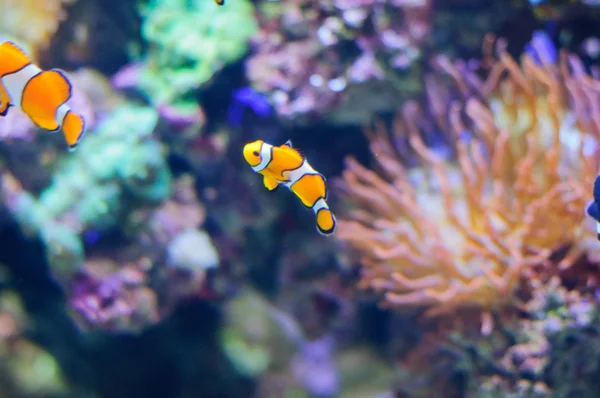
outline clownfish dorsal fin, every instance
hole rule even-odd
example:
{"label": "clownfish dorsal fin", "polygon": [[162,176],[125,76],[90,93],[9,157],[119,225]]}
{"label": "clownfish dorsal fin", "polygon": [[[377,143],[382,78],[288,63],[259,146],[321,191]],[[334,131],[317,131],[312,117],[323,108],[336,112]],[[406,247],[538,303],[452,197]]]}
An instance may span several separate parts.
{"label": "clownfish dorsal fin", "polygon": [[70,99],[72,94],[72,87],[67,76],[62,70],[56,69],[51,70],[42,72],[44,82],[55,89],[50,91],[56,95],[54,99],[56,103],[60,105],[64,103]]}
{"label": "clownfish dorsal fin", "polygon": [[22,69],[31,63],[29,56],[19,47],[11,41],[5,41],[0,44],[0,58],[3,62],[0,62],[0,78],[8,74],[12,74]]}
{"label": "clownfish dorsal fin", "polygon": [[287,146],[291,148],[293,148],[292,141],[289,139],[282,145]]}
{"label": "clownfish dorsal fin", "polygon": [[14,58],[18,58],[21,61],[26,64],[30,63],[30,58],[24,50],[13,42],[11,41],[4,41],[0,46],[0,50],[5,51],[11,54]]}

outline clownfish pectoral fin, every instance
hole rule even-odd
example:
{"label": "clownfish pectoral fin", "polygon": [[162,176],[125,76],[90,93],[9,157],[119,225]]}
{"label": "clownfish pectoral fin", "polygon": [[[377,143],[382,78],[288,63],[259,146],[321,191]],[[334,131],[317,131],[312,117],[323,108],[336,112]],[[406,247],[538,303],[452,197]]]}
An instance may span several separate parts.
{"label": "clownfish pectoral fin", "polygon": [[279,185],[278,181],[272,177],[264,176],[263,181],[266,188],[270,191],[272,191],[276,189]]}
{"label": "clownfish pectoral fin", "polygon": [[331,235],[334,231],[336,227],[336,219],[335,217],[329,208],[322,208],[317,211],[316,216],[316,221],[317,231],[321,234],[326,236]]}
{"label": "clownfish pectoral fin", "polygon": [[292,142],[291,140],[287,140],[283,145],[287,146],[291,148],[293,148]]}
{"label": "clownfish pectoral fin", "polygon": [[62,127],[65,139],[69,148],[69,151],[74,151],[85,134],[86,130],[85,121],[81,116],[71,111],[68,111],[65,116]]}

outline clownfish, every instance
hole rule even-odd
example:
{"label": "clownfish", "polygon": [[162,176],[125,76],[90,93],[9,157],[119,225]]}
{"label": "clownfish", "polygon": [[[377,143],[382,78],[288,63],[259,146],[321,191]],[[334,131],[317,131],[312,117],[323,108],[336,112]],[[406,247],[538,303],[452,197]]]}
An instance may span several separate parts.
{"label": "clownfish", "polygon": [[310,208],[315,212],[317,231],[323,235],[329,235],[334,232],[336,225],[336,220],[327,203],[327,187],[325,177],[313,169],[308,162],[297,150],[293,148],[290,139],[282,146],[273,146],[261,140],[257,140],[244,146],[243,152],[244,158],[254,171],[262,175],[264,184],[269,191],[273,191],[280,185],[284,185],[298,197],[306,207]]}
{"label": "clownfish", "polygon": [[593,188],[593,200],[587,208],[587,214],[591,217],[596,221],[597,237],[600,242],[600,181],[600,175],[598,175],[595,180]]}
{"label": "clownfish", "polygon": [[215,0],[215,3],[220,6],[223,6],[225,4],[225,0]]}
{"label": "clownfish", "polygon": [[54,132],[62,130],[70,151],[74,151],[85,133],[85,121],[81,115],[74,113],[66,103],[71,98],[72,86],[63,71],[56,69],[45,71],[33,64],[25,52],[12,42],[5,41],[0,44],[0,116],[6,116],[11,106],[18,105],[38,127]]}

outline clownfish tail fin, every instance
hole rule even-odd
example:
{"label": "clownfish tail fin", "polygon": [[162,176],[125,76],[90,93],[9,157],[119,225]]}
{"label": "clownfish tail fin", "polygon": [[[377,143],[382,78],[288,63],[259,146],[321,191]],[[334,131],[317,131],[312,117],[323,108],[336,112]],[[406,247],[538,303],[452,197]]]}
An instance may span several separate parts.
{"label": "clownfish tail fin", "polygon": [[62,127],[65,139],[69,148],[69,151],[74,151],[77,147],[83,136],[85,135],[86,129],[85,121],[83,117],[71,111],[68,111],[65,116]]}
{"label": "clownfish tail fin", "polygon": [[323,207],[316,212],[316,221],[317,231],[322,235],[327,236],[333,234],[336,227],[336,218],[328,207]]}

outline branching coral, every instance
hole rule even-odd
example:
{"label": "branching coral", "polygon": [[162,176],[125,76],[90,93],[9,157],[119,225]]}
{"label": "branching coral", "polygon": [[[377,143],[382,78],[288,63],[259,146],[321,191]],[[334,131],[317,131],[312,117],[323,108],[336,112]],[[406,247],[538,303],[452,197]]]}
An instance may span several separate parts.
{"label": "branching coral", "polygon": [[[570,266],[585,250],[585,207],[598,166],[597,143],[600,136],[600,82],[587,75],[577,57],[563,54],[558,65],[546,56],[548,50],[533,42],[535,52],[523,55],[521,66],[508,54],[502,41],[496,42],[497,59],[492,56],[493,40],[487,38],[485,58],[477,71],[470,70],[470,64],[438,58],[435,63],[438,69],[451,76],[460,100],[448,101],[449,93],[432,77],[428,83],[430,117],[420,119],[417,104],[409,103],[395,121],[391,139],[381,124],[369,134],[378,172],[372,171],[349,158],[341,183],[346,199],[357,207],[345,219],[339,221],[338,239],[363,253],[362,285],[385,292],[385,303],[396,306],[424,306],[431,316],[462,307],[479,307],[485,314],[512,301],[521,277],[540,264],[550,264],[550,254],[567,247],[567,252],[557,265],[562,268]],[[398,154],[414,151],[420,167],[408,167]],[[445,140],[452,153],[447,157],[436,143],[436,137]]]}
{"label": "branching coral", "polygon": [[50,38],[56,31],[60,22],[66,17],[65,6],[74,2],[74,0],[46,0],[42,2],[35,0],[0,0],[0,35],[4,35],[12,40],[16,40],[22,45],[26,46],[34,52],[44,47],[48,44]]}

